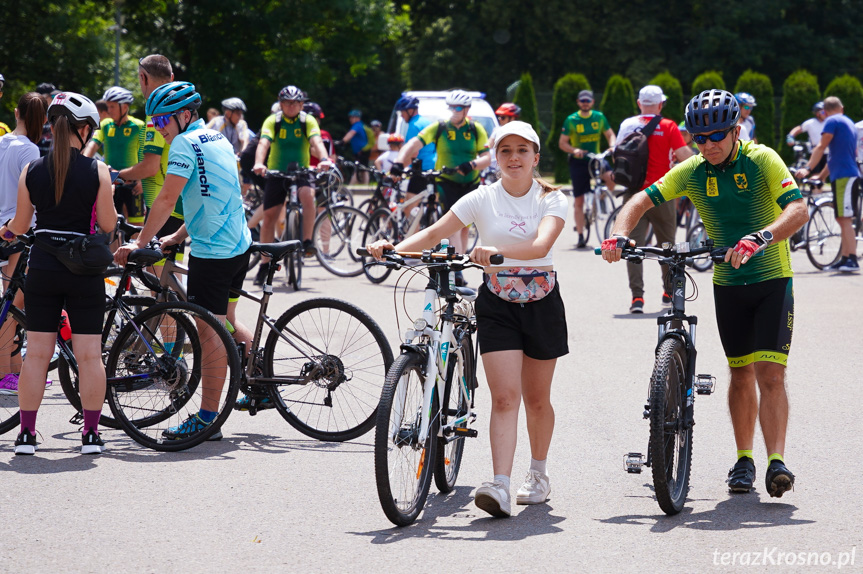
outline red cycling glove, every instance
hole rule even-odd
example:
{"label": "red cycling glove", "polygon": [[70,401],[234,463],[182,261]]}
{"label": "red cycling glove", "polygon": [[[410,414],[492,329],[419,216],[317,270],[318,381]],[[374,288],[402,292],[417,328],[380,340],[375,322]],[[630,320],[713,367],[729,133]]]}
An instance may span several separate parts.
{"label": "red cycling glove", "polygon": [[745,257],[751,259],[753,256],[762,251],[768,246],[768,242],[763,236],[761,232],[757,232],[745,236],[739,240],[734,249],[735,252],[739,253]]}
{"label": "red cycling glove", "polygon": [[627,237],[618,235],[613,235],[613,236],[604,240],[601,244],[601,251],[610,251],[622,248],[630,243],[631,240]]}

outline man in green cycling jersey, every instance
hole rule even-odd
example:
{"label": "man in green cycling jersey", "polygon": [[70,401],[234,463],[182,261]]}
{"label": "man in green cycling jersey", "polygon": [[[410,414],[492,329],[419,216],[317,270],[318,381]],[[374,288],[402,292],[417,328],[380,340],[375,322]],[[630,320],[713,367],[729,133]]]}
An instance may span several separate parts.
{"label": "man in green cycling jersey", "polygon": [[714,297],[720,337],[730,367],[729,406],[738,451],[736,463],[729,472],[728,482],[731,492],[750,492],[756,475],[752,452],[755,422],[759,417],[769,460],[765,479],[767,491],[774,498],[793,488],[794,477],[783,461],[788,417],[788,400],[785,387],[785,370],[790,349],[794,310],[790,254],[787,239],[808,221],[807,209],[793,177],[774,150],[739,138],[740,105],[731,93],[723,90],[707,90],[692,98],[686,109],[686,126],[701,152],[672,168],[665,176],[629,201],[618,216],[612,237],[602,243],[602,256],[609,262],[618,261],[632,229],[647,210],[673,198],[687,196],[698,209],[708,234],[718,246],[729,246],[723,263],[714,267]]}
{"label": "man in green cycling jersey", "polygon": [[[142,155],[141,144],[144,139],[145,126],[144,122],[127,114],[134,97],[130,91],[118,86],[108,88],[101,99],[106,102],[109,117],[101,122],[100,126],[82,153],[85,157],[91,157],[100,152],[105,161],[113,170],[121,170],[137,164]],[[131,224],[143,225],[145,212],[141,185],[133,181],[127,186],[114,188],[114,204],[117,212],[124,215]]]}
{"label": "man in green cycling jersey", "polygon": [[[6,135],[12,131],[6,123],[0,122],[0,136]],[[4,76],[0,73],[0,100],[3,96],[3,89],[5,84],[5,80]]]}

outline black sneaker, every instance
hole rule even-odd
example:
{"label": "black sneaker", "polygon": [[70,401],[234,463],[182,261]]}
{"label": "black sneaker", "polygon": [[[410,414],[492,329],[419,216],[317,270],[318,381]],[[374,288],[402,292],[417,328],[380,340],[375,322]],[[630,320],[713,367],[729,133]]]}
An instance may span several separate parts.
{"label": "black sneaker", "polygon": [[316,255],[317,251],[311,239],[304,239],[303,242],[304,257],[307,258],[313,257]]}
{"label": "black sneaker", "polygon": [[253,281],[253,285],[260,286],[265,283],[267,275],[267,265],[265,264],[260,265]]}
{"label": "black sneaker", "polygon": [[17,455],[34,455],[37,448],[36,436],[29,433],[29,429],[24,429],[18,436],[14,444],[15,446],[14,453]]}
{"label": "black sneaker", "polygon": [[733,493],[748,493],[753,488],[753,484],[756,474],[754,462],[750,457],[740,457],[733,467],[729,470],[727,482],[729,487],[729,491]]}
{"label": "black sneaker", "polygon": [[840,272],[847,273],[856,273],[860,271],[860,268],[857,259],[856,255],[846,256],[844,263],[843,263],[836,269]]}
{"label": "black sneaker", "polygon": [[632,299],[631,305],[629,311],[630,313],[635,314],[643,314],[644,302],[643,298],[637,297]]}
{"label": "black sneaker", "polygon": [[82,436],[82,441],[81,454],[101,454],[103,451],[105,446],[99,434],[92,429],[90,429],[87,433]]}
{"label": "black sneaker", "polygon": [[583,234],[579,234],[578,243],[577,241],[576,248],[580,249],[586,247],[586,240]]}
{"label": "black sneaker", "polygon": [[765,477],[766,486],[768,494],[772,497],[781,498],[784,493],[789,490],[793,490],[794,480],[794,475],[788,470],[783,461],[777,460],[773,460],[769,465]]}
{"label": "black sneaker", "polygon": [[839,260],[830,265],[827,266],[822,270],[827,271],[838,272],[842,266],[843,266],[847,263],[848,257],[843,255]]}

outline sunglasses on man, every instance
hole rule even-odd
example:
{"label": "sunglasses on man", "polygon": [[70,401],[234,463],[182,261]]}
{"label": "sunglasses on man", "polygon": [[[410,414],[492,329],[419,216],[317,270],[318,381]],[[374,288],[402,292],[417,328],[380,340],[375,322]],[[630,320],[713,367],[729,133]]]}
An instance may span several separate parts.
{"label": "sunglasses on man", "polygon": [[578,102],[581,103],[591,103],[594,101],[591,99],[579,99]]}
{"label": "sunglasses on man", "polygon": [[725,130],[717,132],[707,135],[698,134],[692,136],[694,141],[698,144],[702,145],[707,143],[708,140],[712,142],[717,143],[723,141],[730,132],[736,128],[736,126],[733,126]]}
{"label": "sunglasses on man", "polygon": [[461,112],[463,111],[468,107],[464,106],[455,106],[452,105],[448,106],[450,110],[457,112]]}

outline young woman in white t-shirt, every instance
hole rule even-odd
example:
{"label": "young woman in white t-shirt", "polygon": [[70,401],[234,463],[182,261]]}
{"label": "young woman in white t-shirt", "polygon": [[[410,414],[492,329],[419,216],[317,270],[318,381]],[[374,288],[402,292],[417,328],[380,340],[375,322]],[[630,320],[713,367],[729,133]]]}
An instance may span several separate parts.
{"label": "young woman in white t-shirt", "polygon": [[[499,129],[495,146],[501,177],[495,184],[480,187],[462,198],[434,225],[413,235],[395,247],[383,239],[367,247],[376,258],[386,249],[413,251],[430,248],[473,222],[477,227],[482,242],[471,251],[470,259],[486,268],[476,303],[479,348],[492,398],[490,433],[494,478],[477,489],[475,501],[478,507],[495,516],[505,517],[511,514],[510,480],[516,445],[519,407],[524,400],[532,459],[525,482],[517,493],[517,504],[542,504],[551,494],[546,462],[554,425],[554,411],[550,402],[550,389],[557,358],[568,353],[565,313],[554,271],[551,250],[565,224],[568,208],[567,198],[555,187],[533,176],[539,161],[540,140],[532,127],[525,122],[513,121]],[[527,303],[512,302],[518,294],[520,284],[535,295]],[[503,266],[491,266],[490,256],[500,253],[505,257]],[[513,291],[507,288],[511,281],[517,286]]]}

